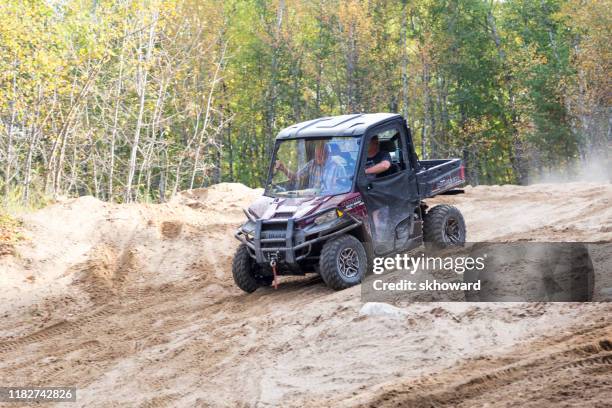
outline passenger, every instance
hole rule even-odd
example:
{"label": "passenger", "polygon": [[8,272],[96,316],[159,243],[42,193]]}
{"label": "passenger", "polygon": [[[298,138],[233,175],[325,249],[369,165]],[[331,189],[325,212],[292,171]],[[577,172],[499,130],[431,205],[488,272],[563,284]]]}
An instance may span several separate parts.
{"label": "passenger", "polygon": [[317,142],[315,146],[314,158],[306,163],[303,167],[296,172],[292,172],[278,159],[275,164],[275,171],[280,171],[284,174],[291,180],[298,183],[305,188],[309,189],[314,188],[323,191],[333,191],[336,186],[336,181],[346,177],[344,167],[331,157],[330,159],[329,146],[323,142]]}

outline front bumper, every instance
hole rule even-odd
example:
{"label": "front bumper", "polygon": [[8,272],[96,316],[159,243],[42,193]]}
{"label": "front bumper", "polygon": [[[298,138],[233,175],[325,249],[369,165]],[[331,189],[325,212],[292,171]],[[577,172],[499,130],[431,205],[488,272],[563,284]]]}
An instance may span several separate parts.
{"label": "front bumper", "polygon": [[251,235],[239,228],[234,236],[249,248],[249,252],[258,264],[266,264],[273,260],[284,262],[288,264],[295,264],[311,255],[313,245],[327,240],[361,226],[362,222],[352,217],[344,219],[338,219],[326,225],[321,225],[317,233],[316,229],[307,233],[301,230],[295,231],[295,221],[290,219],[255,220],[255,229]]}

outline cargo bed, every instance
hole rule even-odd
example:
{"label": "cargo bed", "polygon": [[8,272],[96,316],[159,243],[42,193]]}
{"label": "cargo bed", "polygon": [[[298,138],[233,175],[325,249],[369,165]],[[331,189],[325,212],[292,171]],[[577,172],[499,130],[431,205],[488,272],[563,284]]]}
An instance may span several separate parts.
{"label": "cargo bed", "polygon": [[437,159],[435,160],[419,160],[419,167],[416,175],[418,184],[419,192],[421,199],[429,198],[449,191],[464,184],[465,180],[464,168],[461,159]]}

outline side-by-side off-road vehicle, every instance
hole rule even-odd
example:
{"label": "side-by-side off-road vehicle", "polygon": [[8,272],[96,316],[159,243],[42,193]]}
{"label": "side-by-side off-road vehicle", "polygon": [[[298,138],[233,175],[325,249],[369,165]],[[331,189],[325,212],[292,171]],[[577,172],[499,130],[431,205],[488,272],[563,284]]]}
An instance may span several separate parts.
{"label": "side-by-side off-road vehicle", "polygon": [[[264,194],[244,212],[248,219],[235,234],[241,242],[233,261],[233,277],[238,287],[247,292],[276,283],[277,275],[303,275],[307,273],[318,273],[329,287],[340,290],[360,283],[374,257],[411,250],[427,242],[437,245],[461,245],[466,239],[465,221],[458,209],[448,205],[438,205],[429,209],[424,200],[440,194],[454,194],[462,191],[455,189],[465,183],[464,168],[460,159],[418,160],[410,131],[403,117],[397,114],[375,113],[325,117],[297,124],[281,131],[277,136]],[[377,163],[372,158],[377,151],[387,169],[379,174],[367,174],[366,169]]]}

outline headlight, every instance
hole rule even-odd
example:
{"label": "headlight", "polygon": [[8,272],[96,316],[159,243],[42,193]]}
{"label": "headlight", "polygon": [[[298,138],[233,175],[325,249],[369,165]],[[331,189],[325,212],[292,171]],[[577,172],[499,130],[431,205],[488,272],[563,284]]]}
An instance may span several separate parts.
{"label": "headlight", "polygon": [[338,218],[338,215],[336,209],[335,209],[328,211],[314,219],[314,223],[317,225],[331,221],[332,221]]}
{"label": "headlight", "polygon": [[246,221],[241,227],[242,232],[251,237],[254,235],[255,227],[255,223],[251,221]]}

